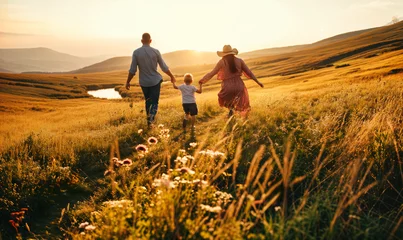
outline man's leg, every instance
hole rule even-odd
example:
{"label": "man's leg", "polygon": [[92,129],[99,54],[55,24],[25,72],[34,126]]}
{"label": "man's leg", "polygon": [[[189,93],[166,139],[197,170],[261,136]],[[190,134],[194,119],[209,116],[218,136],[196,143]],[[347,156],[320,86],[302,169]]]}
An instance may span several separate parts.
{"label": "man's leg", "polygon": [[150,123],[154,122],[156,114],[157,114],[158,110],[158,106],[160,94],[161,83],[162,81],[160,83],[155,86],[149,88],[150,91],[149,92],[150,103],[149,110],[149,121]]}
{"label": "man's leg", "polygon": [[142,90],[145,100],[145,108],[147,117],[147,121],[149,122],[149,118],[151,102],[150,93],[150,87],[142,87],[141,86]]}

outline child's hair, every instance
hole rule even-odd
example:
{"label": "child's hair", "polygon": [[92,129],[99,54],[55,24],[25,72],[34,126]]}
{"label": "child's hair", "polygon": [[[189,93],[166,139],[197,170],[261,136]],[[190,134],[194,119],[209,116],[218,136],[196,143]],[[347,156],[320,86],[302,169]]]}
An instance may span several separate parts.
{"label": "child's hair", "polygon": [[184,82],[187,83],[192,83],[193,79],[193,75],[189,73],[186,73],[184,76]]}

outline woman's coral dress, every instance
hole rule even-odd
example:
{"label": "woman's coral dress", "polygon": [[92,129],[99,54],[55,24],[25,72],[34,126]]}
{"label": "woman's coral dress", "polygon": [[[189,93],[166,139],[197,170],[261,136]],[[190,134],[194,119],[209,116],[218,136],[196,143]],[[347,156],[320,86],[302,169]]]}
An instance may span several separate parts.
{"label": "woman's coral dress", "polygon": [[210,80],[213,76],[217,74],[217,79],[222,81],[221,86],[221,90],[218,94],[218,99],[220,107],[224,107],[238,111],[249,111],[250,109],[249,97],[247,89],[242,79],[241,80],[242,73],[248,78],[255,78],[254,74],[251,71],[246,65],[243,60],[235,57],[235,61],[236,67],[238,71],[234,73],[230,72],[229,64],[223,59],[220,60],[212,71],[204,76],[200,81],[201,83],[205,83]]}

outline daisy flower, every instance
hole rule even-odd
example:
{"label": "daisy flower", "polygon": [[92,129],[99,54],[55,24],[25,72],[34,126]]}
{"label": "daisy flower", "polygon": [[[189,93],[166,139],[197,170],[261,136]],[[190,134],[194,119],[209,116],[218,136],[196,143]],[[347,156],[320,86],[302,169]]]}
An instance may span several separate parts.
{"label": "daisy flower", "polygon": [[140,144],[138,145],[137,145],[135,149],[139,152],[144,152],[144,153],[148,152],[148,149],[146,145]]}
{"label": "daisy flower", "polygon": [[148,139],[148,143],[151,145],[156,144],[158,143],[158,139],[154,137],[149,137]]}
{"label": "daisy flower", "polygon": [[132,161],[131,159],[127,158],[122,161],[123,165],[130,166],[131,166],[133,162]]}

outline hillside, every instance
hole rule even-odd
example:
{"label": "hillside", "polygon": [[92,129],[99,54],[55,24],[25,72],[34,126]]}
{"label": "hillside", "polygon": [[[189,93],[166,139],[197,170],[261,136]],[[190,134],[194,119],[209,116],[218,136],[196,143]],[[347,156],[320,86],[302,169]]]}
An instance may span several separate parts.
{"label": "hillside", "polygon": [[[358,71],[364,74],[381,73],[386,74],[390,71],[400,72],[399,59],[392,65],[388,62],[399,50],[403,49],[403,23],[378,28],[358,34],[346,34],[329,39],[330,44],[324,45],[324,40],[315,47],[308,47],[292,53],[288,53],[252,59],[246,61],[257,77],[262,78],[281,75],[285,76],[294,75],[286,78],[291,79],[301,73],[322,69],[330,71],[340,68],[354,72]],[[30,93],[35,91],[30,88],[42,89],[43,95],[52,98],[65,98],[90,97],[85,93],[85,89],[96,89],[108,87],[118,87],[120,92],[126,96],[137,97],[138,92],[128,91],[121,87],[127,75],[127,69],[130,64],[130,57],[117,57],[91,66],[73,74],[54,74],[50,75],[24,74],[19,75],[11,74],[0,74],[0,84],[11,86],[6,92],[13,89],[21,95],[25,91]],[[201,64],[203,65],[181,66],[171,67],[174,74],[180,76],[189,71],[198,79],[213,68],[215,64]],[[374,61],[378,64],[372,69],[365,70],[357,63],[361,61]],[[172,57],[179,57],[173,53],[166,56],[167,61]],[[208,85],[218,86],[220,82],[212,81]],[[132,84],[137,84],[138,80],[137,75]],[[17,90],[25,86],[27,90]],[[181,56],[190,53],[182,52]],[[167,76],[163,75],[166,81]]]}
{"label": "hillside", "polygon": [[359,58],[371,58],[391,51],[398,50],[403,48],[403,22],[392,25],[378,28],[362,32],[360,34],[345,38],[346,37],[332,39],[329,43],[320,42],[295,53],[290,53],[248,60],[249,64],[256,66],[253,69],[266,72],[266,76],[283,75],[288,75],[326,67],[332,67],[336,62],[353,60]]}
{"label": "hillside", "polygon": [[[192,65],[199,65],[215,63],[219,59],[216,53],[210,52],[202,52],[190,50],[182,50],[178,51],[162,54],[164,60],[170,68],[179,66]],[[113,71],[126,70],[130,67],[131,61],[131,57],[127,56],[128,57],[117,57],[106,60],[102,62],[91,65],[71,72],[72,73],[87,73],[104,72]]]}
{"label": "hillside", "polygon": [[310,45],[308,44],[304,45],[300,45],[283,47],[273,48],[262,49],[248,52],[240,53],[238,56],[243,59],[246,59],[255,58],[267,56],[276,55],[287,53],[294,52],[298,51]]}
{"label": "hillside", "polygon": [[85,58],[75,56],[55,51],[51,49],[45,48],[22,48],[18,49],[0,49],[0,68],[8,69],[14,72],[29,72],[33,71],[52,72],[57,72],[68,71],[82,67],[91,64],[98,62],[103,59],[103,57]]}
{"label": "hillside", "polygon": [[1,68],[0,69],[0,73],[11,73],[11,71]]}
{"label": "hillside", "polygon": [[[364,30],[356,31],[337,35],[311,44],[300,45],[283,47],[262,49],[248,52],[240,53],[239,57],[243,59],[248,59],[293,53],[309,48],[313,48],[335,43],[373,30],[374,29],[366,29]],[[163,54],[164,59],[170,67],[187,66],[196,65],[211,64],[217,62],[219,59],[215,52],[202,52],[190,50],[182,50]],[[116,57],[70,72],[73,73],[91,73],[126,70],[129,68],[131,61],[131,57]]]}
{"label": "hillside", "polygon": [[[183,113],[180,94],[169,84],[162,84],[160,105],[155,128],[147,129],[143,99],[140,88],[135,84],[127,94],[133,94],[130,99],[110,100],[91,98],[86,92],[91,86],[123,88],[127,71],[86,74],[0,74],[0,165],[1,173],[0,236],[4,239],[16,239],[17,231],[27,238],[54,239],[60,238],[83,239],[128,239],[132,238],[183,239],[362,239],[364,232],[368,239],[399,239],[403,235],[401,209],[403,184],[400,165],[403,154],[402,103],[403,82],[402,73],[389,74],[403,65],[403,49],[389,51],[369,58],[359,53],[334,64],[347,63],[351,65],[342,68],[328,67],[286,76],[265,77],[275,68],[286,70],[290,67],[281,63],[253,62],[249,64],[266,88],[260,88],[252,81],[246,81],[252,110],[247,120],[238,115],[228,120],[227,111],[217,105],[217,96],[221,81],[210,80],[203,88],[203,93],[197,96],[199,111],[196,128],[186,133],[182,130]],[[193,72],[196,79],[211,69],[212,64],[173,68],[174,73]],[[377,44],[370,52],[385,51],[384,45],[361,38],[361,44]],[[20,227],[11,228],[16,211],[25,216]],[[372,33],[373,37],[381,41],[386,36],[385,31]],[[351,50],[342,48],[331,53],[335,56]],[[318,58],[327,53],[325,47],[317,49]],[[398,29],[382,29],[391,34],[400,34]],[[92,231],[79,226],[91,223]],[[307,55],[304,61],[309,62],[312,55]]]}

